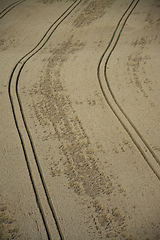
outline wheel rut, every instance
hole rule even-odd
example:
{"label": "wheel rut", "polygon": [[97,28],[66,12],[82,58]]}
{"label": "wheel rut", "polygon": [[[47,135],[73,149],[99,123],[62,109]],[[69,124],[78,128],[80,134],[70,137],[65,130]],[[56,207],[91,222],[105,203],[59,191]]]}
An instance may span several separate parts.
{"label": "wheel rut", "polygon": [[[22,147],[30,178],[34,191],[38,207],[41,214],[42,218],[46,231],[48,239],[55,239],[55,234],[52,222],[47,219],[53,218],[57,228],[58,234],[60,239],[64,239],[60,224],[53,205],[43,174],[35,148],[31,133],[27,124],[20,97],[18,88],[20,76],[23,69],[26,63],[37,53],[42,49],[55,31],[58,27],[69,15],[80,3],[82,1],[74,1],[66,11],[54,22],[46,32],[43,37],[37,45],[29,52],[20,59],[15,66],[11,74],[8,87],[8,92],[15,124],[19,135]],[[48,213],[50,213],[51,216],[48,217]]]}
{"label": "wheel rut", "polygon": [[12,4],[10,4],[10,5],[0,12],[0,19],[1,19],[14,8],[25,1],[26,0],[20,0],[18,1],[17,1]]}
{"label": "wheel rut", "polygon": [[159,180],[160,178],[160,161],[150,146],[147,142],[143,137],[140,132],[129,118],[120,105],[116,99],[116,97],[112,90],[110,86],[109,80],[107,77],[107,65],[109,61],[110,57],[112,53],[115,49],[124,28],[128,19],[136,7],[139,2],[139,0],[137,1],[132,1],[130,5],[123,15],[118,23],[116,28],[109,43],[102,56],[99,62],[97,70],[97,75],[101,90],[106,101],[119,121],[122,125],[125,130],[129,135],[136,146],[147,163],[152,170],[158,178]]}

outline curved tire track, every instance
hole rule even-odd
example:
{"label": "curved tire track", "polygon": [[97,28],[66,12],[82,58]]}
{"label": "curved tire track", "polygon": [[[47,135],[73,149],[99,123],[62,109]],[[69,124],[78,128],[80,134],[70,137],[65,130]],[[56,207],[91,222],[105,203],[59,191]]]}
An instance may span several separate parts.
{"label": "curved tire track", "polygon": [[[106,101],[115,115],[116,116],[123,127],[129,135],[136,146],[145,160],[149,166],[151,168],[158,178],[160,181],[160,161],[147,142],[129,118],[120,105],[117,101],[115,96],[113,93],[108,80],[107,75],[107,66],[109,59],[117,44],[120,38],[120,36],[125,26],[128,19],[137,5],[140,0],[134,1],[136,0],[133,0],[119,21],[110,41],[101,58],[98,65],[97,70],[97,75],[101,90],[103,94]],[[100,69],[103,68],[103,70]],[[103,71],[103,76],[102,74]]]}
{"label": "curved tire track", "polygon": [[49,212],[56,225],[60,239],[64,239],[64,236],[51,198],[49,192],[47,185],[44,178],[42,168],[41,168],[34,144],[25,116],[23,109],[18,87],[21,73],[26,63],[37,53],[43,48],[57,28],[82,1],[75,0],[70,6],[50,27],[36,46],[19,60],[12,71],[9,81],[8,90],[9,98],[15,123],[21,143],[27,166],[30,178],[33,188],[39,210],[41,214],[46,231],[48,239],[53,239],[51,231],[52,226],[49,226],[50,224],[47,218],[48,212]]}
{"label": "curved tire track", "polygon": [[2,11],[0,13],[0,19],[1,19],[10,11],[15,7],[21,3],[25,1],[26,0],[21,0],[17,1],[7,7]]}

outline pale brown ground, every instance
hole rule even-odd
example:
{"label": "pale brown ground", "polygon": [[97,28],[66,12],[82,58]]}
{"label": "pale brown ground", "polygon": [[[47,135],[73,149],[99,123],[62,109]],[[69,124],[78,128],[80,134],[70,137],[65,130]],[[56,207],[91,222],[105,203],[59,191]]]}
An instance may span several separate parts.
{"label": "pale brown ground", "polygon": [[[19,93],[27,123],[51,198],[64,235],[65,240],[112,239],[160,239],[160,181],[147,163],[149,160],[160,177],[160,167],[118,108],[112,98],[103,77],[103,67],[105,59],[100,70],[100,75],[105,92],[112,107],[133,137],[131,138],[107,103],[101,91],[97,76],[97,69],[99,61],[109,42],[119,20],[131,2],[127,0],[102,0],[96,1],[84,0],[75,9],[58,27],[44,47],[27,62],[21,73],[19,81]],[[8,94],[8,85],[11,72],[18,61],[27,53],[34,48],[54,21],[71,5],[73,1],[58,1],[26,0],[14,8],[1,19],[0,32],[0,88],[1,136],[0,140],[1,150],[0,171],[1,193],[0,220],[2,224],[0,239],[47,239],[45,228],[36,202],[20,141],[15,125]],[[107,75],[109,83],[118,103],[157,157],[160,160],[160,118],[159,100],[160,84],[159,80],[160,72],[159,64],[160,40],[160,0],[140,0],[127,22],[122,32],[120,39],[109,60],[107,67]],[[15,79],[13,79],[12,89],[18,121],[24,139],[27,152],[35,180],[45,212],[52,238],[58,240],[59,236],[46,201],[36,167],[33,156],[21,118],[15,96]],[[0,12],[15,1],[9,0],[0,0]],[[146,160],[134,143],[135,141],[146,156]]]}

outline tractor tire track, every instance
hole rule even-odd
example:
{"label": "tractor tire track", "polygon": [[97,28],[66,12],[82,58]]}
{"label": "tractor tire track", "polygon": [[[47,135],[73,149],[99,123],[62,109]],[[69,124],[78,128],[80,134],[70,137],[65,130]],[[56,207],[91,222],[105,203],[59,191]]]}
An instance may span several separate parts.
{"label": "tractor tire track", "polygon": [[0,12],[0,19],[1,19],[9,12],[18,5],[25,1],[26,0],[21,0],[17,1],[10,5]]}
{"label": "tractor tire track", "polygon": [[117,118],[131,138],[134,143],[149,166],[153,171],[159,180],[160,180],[160,161],[154,152],[138,130],[129,118],[120,105],[117,101],[115,96],[113,93],[108,80],[107,75],[107,66],[109,59],[117,44],[120,38],[120,36],[125,26],[128,19],[137,5],[139,1],[140,0],[137,1],[133,0],[119,21],[110,41],[101,58],[98,65],[97,70],[97,75],[100,87],[104,97],[106,101]]}
{"label": "tractor tire track", "polygon": [[[15,123],[21,143],[25,158],[30,178],[32,184],[36,199],[39,210],[41,214],[46,231],[48,239],[57,239],[56,234],[54,237],[53,226],[48,219],[52,218],[55,222],[58,233],[60,239],[65,239],[53,204],[43,174],[35,148],[34,144],[25,116],[23,109],[18,87],[21,73],[26,63],[37,53],[42,49],[51,37],[52,35],[58,27],[81,2],[82,0],[79,1],[75,0],[70,6],[50,27],[36,46],[19,60],[12,71],[9,81],[8,88],[9,99],[11,104],[12,111]],[[50,218],[46,215],[51,215]]]}

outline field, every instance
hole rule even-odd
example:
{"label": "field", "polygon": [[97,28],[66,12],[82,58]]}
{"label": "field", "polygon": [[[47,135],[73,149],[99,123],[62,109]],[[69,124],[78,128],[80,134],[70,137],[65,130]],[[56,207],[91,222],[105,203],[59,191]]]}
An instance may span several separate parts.
{"label": "field", "polygon": [[78,1],[68,0],[0,0],[0,107],[0,184],[1,189],[0,200],[0,239],[33,239],[98,240],[102,239],[123,240],[160,240],[160,106],[160,70],[159,66],[160,46],[160,0],[154,0],[82,0]]}

